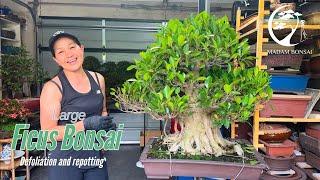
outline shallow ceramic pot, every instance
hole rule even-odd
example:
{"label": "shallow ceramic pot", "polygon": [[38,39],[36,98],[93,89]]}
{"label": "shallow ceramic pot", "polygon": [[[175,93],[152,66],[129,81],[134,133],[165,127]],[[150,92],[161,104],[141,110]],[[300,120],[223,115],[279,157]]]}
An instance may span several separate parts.
{"label": "shallow ceramic pot", "polygon": [[271,175],[267,172],[265,172],[260,176],[260,180],[282,180],[280,179],[287,180],[306,180],[307,178],[306,174],[298,168],[295,166],[292,167],[292,168],[295,172],[295,174],[293,175],[279,176],[281,175]]}
{"label": "shallow ceramic pot", "polygon": [[306,135],[306,133],[300,133],[299,136],[299,140],[300,144],[304,151],[308,151],[311,152],[320,157],[320,139],[317,139],[313,137]]}
{"label": "shallow ceramic pot", "polygon": [[295,155],[289,156],[291,157],[274,157],[266,155],[263,155],[264,159],[270,170],[281,171],[283,171],[290,170],[294,164]]}
{"label": "shallow ceramic pot", "polygon": [[239,180],[258,179],[265,168],[267,167],[263,159],[259,153],[255,151],[255,155],[260,163],[257,165],[252,165],[237,163],[223,162],[213,161],[195,160],[171,159],[154,159],[148,158],[148,152],[155,138],[149,140],[148,144],[145,147],[140,157],[140,161],[143,163],[145,173],[148,179],[168,179],[172,176],[181,176],[204,177],[215,177],[231,179],[235,177],[242,170],[242,171],[237,178]]}
{"label": "shallow ceramic pot", "polygon": [[320,130],[314,129],[307,127],[306,130],[306,134],[309,136],[313,137],[317,139],[320,139]]}
{"label": "shallow ceramic pot", "polygon": [[320,157],[315,155],[315,154],[312,153],[308,151],[305,151],[306,158],[306,162],[313,167],[319,170],[320,170]]}
{"label": "shallow ceramic pot", "polygon": [[19,102],[23,104],[24,107],[28,109],[32,112],[35,112],[40,110],[40,98],[25,98],[23,99],[19,99]]}
{"label": "shallow ceramic pot", "polygon": [[281,143],[288,139],[291,135],[292,133],[290,129],[283,125],[279,124],[263,124],[262,126],[261,124],[259,129],[264,132],[264,134],[259,136],[259,140],[260,139],[263,141],[270,143]]}
{"label": "shallow ceramic pot", "polygon": [[270,143],[264,142],[264,144],[266,148],[266,154],[272,157],[288,157],[292,156],[295,148],[295,144],[290,140],[286,140],[282,143]]}
{"label": "shallow ceramic pot", "polygon": [[263,109],[260,112],[260,116],[263,117],[285,117],[302,118],[304,117],[307,107],[308,104],[311,99],[311,96],[305,95],[287,95],[273,94],[272,98],[265,104]]}
{"label": "shallow ceramic pot", "polygon": [[295,54],[270,54],[267,56],[262,58],[262,64],[267,65],[268,69],[270,68],[281,67],[288,67],[296,69],[300,69],[299,68],[301,65],[303,57],[303,55]]}
{"label": "shallow ceramic pot", "polygon": [[310,77],[302,75],[284,74],[272,74],[270,82],[270,85],[274,92],[278,92],[295,93],[302,94],[305,92],[309,78]]}

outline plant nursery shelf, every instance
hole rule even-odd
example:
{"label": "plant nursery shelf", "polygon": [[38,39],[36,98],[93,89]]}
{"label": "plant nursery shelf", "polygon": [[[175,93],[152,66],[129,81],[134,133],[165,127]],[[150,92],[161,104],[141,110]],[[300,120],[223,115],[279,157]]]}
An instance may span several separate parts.
{"label": "plant nursery shelf", "polygon": [[320,122],[320,119],[310,118],[261,118],[261,116],[259,121],[262,122]]}
{"label": "plant nursery shelf", "polygon": [[0,39],[9,41],[18,42],[18,40],[14,39],[7,38],[5,37],[1,37],[0,35]]}
{"label": "plant nursery shelf", "polygon": [[12,24],[13,23],[18,24],[20,23],[9,19],[7,19],[5,15],[0,15],[0,22],[3,22]]}

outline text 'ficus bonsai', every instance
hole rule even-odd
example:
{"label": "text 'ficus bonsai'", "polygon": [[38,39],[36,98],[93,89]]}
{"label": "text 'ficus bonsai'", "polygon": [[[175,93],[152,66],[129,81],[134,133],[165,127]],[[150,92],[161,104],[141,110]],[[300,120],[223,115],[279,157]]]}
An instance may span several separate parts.
{"label": "text 'ficus bonsai'", "polygon": [[230,26],[227,17],[217,18],[206,13],[201,13],[196,16],[188,18],[183,21],[175,19],[169,21],[166,26],[162,27],[156,36],[155,42],[144,52],[140,52],[140,59],[136,60],[134,64],[127,69],[136,69],[135,79],[128,79],[121,88],[112,90],[118,107],[125,112],[144,113],[150,114],[154,119],[167,121],[173,118],[179,122],[182,128],[180,132],[173,134],[165,135],[163,142],[167,144],[169,151],[190,154],[209,154],[217,156],[230,153],[244,154],[241,148],[237,143],[229,141],[223,138],[219,129],[222,125],[229,128],[231,121],[247,121],[252,114],[256,105],[265,101],[271,96],[272,91],[269,85],[269,76],[267,72],[261,71],[257,68],[246,67],[254,58],[250,55],[249,46],[246,41],[239,41],[235,30]]}

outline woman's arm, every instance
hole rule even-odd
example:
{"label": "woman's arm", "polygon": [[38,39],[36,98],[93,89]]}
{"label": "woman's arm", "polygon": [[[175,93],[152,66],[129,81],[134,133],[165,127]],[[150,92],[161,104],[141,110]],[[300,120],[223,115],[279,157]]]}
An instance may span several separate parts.
{"label": "woman's arm", "polygon": [[[56,138],[57,141],[61,141],[63,139],[64,135],[65,126],[62,126],[58,125],[58,122],[61,110],[61,106],[60,104],[62,97],[62,95],[57,86],[53,83],[49,81],[44,86],[41,93],[40,100],[40,120],[41,128],[42,130],[53,131],[55,130],[58,131],[58,135]],[[80,121],[76,123],[75,122],[76,131],[83,131],[84,129],[83,123],[84,122]]]}
{"label": "woman's arm", "polygon": [[99,73],[97,73],[100,85],[100,87],[104,97],[103,107],[102,116],[107,116],[108,114],[106,106],[106,101],[105,86],[105,80],[103,76]]}

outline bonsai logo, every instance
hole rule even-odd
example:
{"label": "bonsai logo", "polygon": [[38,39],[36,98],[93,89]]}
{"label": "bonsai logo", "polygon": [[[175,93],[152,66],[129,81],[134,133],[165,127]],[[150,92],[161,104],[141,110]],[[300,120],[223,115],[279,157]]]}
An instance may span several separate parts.
{"label": "bonsai logo", "polygon": [[[300,42],[304,41],[306,38],[306,34],[303,28],[304,26],[304,20],[300,20],[299,18],[302,14],[295,12],[292,10],[287,10],[280,12],[279,11],[289,6],[290,5],[284,5],[286,6],[281,6],[274,11],[271,15],[268,21],[268,30],[271,37],[274,41],[283,46],[288,46],[286,47],[298,45],[300,43],[291,44],[291,40],[294,34],[300,25],[301,28],[300,41]],[[278,30],[284,29],[289,27],[292,31],[286,37],[281,40],[278,39],[275,35],[273,31],[273,29]],[[278,18],[276,20],[275,18],[276,14]]]}

